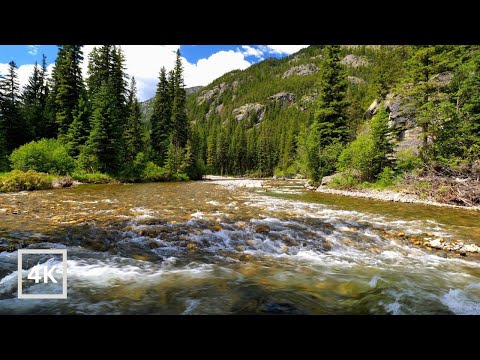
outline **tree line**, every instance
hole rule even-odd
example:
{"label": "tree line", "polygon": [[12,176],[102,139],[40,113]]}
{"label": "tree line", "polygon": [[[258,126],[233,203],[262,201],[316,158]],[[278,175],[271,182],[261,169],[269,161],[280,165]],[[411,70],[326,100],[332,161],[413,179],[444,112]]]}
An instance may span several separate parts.
{"label": "tree line", "polygon": [[147,177],[153,180],[164,180],[199,176],[191,144],[191,133],[187,116],[185,91],[180,53],[178,50],[174,69],[167,76],[164,67],[160,72],[160,78],[156,95],[154,115],[152,119],[152,131],[148,131],[142,120],[135,79],[129,79],[125,71],[125,58],[121,48],[114,45],[104,45],[93,49],[88,58],[88,76],[83,80],[81,66],[84,59],[81,45],[60,45],[52,74],[48,78],[45,55],[40,66],[36,63],[27,84],[21,92],[19,86],[16,62],[10,62],[8,72],[0,78],[0,170],[9,170],[8,155],[24,144],[43,139],[57,139],[75,161],[75,171],[89,173],[105,173],[124,180],[140,181]]}

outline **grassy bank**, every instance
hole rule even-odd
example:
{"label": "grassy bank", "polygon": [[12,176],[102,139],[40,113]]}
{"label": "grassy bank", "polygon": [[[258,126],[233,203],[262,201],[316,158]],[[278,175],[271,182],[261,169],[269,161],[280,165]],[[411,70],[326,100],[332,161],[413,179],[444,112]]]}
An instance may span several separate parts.
{"label": "grassy bank", "polygon": [[0,193],[23,191],[27,191],[42,190],[58,188],[67,188],[72,186],[76,183],[85,184],[98,184],[131,183],[154,182],[189,181],[189,177],[181,173],[171,177],[165,176],[153,178],[153,177],[132,180],[126,179],[115,178],[109,175],[101,173],[91,173],[75,172],[70,176],[63,176],[48,174],[31,170],[27,171],[13,170],[10,172],[0,172]]}

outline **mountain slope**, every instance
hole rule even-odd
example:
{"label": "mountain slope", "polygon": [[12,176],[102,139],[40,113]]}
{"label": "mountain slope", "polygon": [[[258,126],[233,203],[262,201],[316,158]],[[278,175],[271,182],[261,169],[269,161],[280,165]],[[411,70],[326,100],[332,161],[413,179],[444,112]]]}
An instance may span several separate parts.
{"label": "mountain slope", "polygon": [[[189,115],[199,136],[197,145],[202,159],[208,166],[210,171],[217,173],[271,175],[276,167],[282,172],[296,173],[302,171],[296,166],[299,146],[297,139],[299,134],[306,131],[313,118],[314,104],[318,95],[318,83],[322,52],[322,46],[311,46],[282,59],[267,59],[242,71],[238,70],[226,74],[214,81],[188,100]],[[372,74],[375,70],[374,62],[377,51],[376,47],[366,46],[343,46],[341,50],[342,61],[348,77],[348,84],[347,98],[349,102],[348,114],[352,140],[366,110],[376,97]]]}

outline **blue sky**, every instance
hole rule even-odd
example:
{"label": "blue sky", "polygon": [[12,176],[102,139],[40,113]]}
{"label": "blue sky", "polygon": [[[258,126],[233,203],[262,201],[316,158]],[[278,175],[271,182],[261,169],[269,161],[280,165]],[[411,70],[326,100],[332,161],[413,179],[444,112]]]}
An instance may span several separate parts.
{"label": "blue sky", "polygon": [[[298,51],[307,45],[122,45],[126,58],[127,73],[136,78],[139,91],[138,95],[141,101],[151,98],[154,94],[159,70],[164,65],[168,70],[173,67],[176,49],[180,48],[183,59],[185,82],[187,86],[207,85],[212,81],[225,73],[235,69],[243,69],[268,57],[282,57]],[[47,63],[51,69],[56,58],[57,47],[53,45],[0,45],[0,73],[5,72],[8,62],[14,60],[19,67],[19,77],[21,85],[25,84],[32,71],[35,61],[41,62],[43,53],[47,56]],[[87,44],[84,48],[84,54],[86,59],[94,46]],[[84,61],[83,67],[84,75],[86,75],[87,61]]]}

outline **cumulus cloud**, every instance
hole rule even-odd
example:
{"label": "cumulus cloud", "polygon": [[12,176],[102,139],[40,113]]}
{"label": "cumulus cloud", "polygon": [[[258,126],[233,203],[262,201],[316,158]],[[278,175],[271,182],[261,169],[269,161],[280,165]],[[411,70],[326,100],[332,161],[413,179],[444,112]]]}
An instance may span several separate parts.
{"label": "cumulus cloud", "polygon": [[257,48],[256,48],[246,45],[242,45],[243,52],[242,50],[243,55],[248,56],[253,56],[258,58],[262,57],[263,53],[264,52]]}
{"label": "cumulus cloud", "polygon": [[[248,68],[252,64],[244,58],[253,55],[259,62],[269,55],[289,55],[307,46],[305,45],[243,45],[238,50],[223,50],[213,54],[206,58],[199,59],[196,63],[191,63],[182,57],[182,63],[184,67],[184,73],[185,85],[188,87],[202,85],[207,85],[218,77],[232,70]],[[165,67],[167,71],[173,69],[176,56],[175,52],[181,45],[122,45],[126,60],[126,72],[130,77],[134,76],[137,82],[138,96],[142,102],[154,96],[160,68]],[[20,85],[24,87],[33,70],[33,64],[27,64],[19,67],[18,72]],[[87,78],[88,57],[95,45],[87,45],[83,47],[84,59],[82,66],[83,77]],[[0,74],[6,72],[9,64],[0,64]],[[38,45],[29,45],[29,51],[38,51]],[[52,63],[48,68],[51,74]]]}
{"label": "cumulus cloud", "polygon": [[309,45],[267,45],[267,51],[274,54],[285,55],[289,55],[298,51],[308,46]]}

